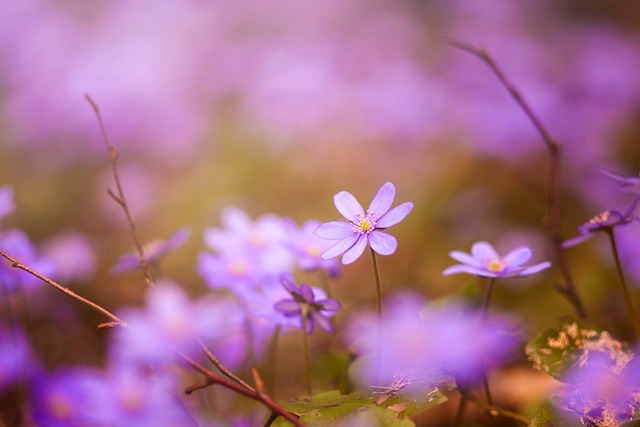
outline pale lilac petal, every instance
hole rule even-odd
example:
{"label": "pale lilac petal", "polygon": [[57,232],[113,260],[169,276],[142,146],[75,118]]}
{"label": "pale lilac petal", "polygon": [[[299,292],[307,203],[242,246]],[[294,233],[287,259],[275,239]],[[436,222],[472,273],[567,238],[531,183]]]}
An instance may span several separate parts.
{"label": "pale lilac petal", "polygon": [[312,312],[312,317],[315,322],[318,326],[324,330],[329,333],[333,333],[333,327],[329,319],[317,312]]}
{"label": "pale lilac petal", "polygon": [[286,274],[281,277],[281,282],[285,289],[290,293],[298,292],[298,289],[295,283],[293,276],[289,274]]}
{"label": "pale lilac petal", "polygon": [[323,253],[322,252],[321,258],[325,260],[335,257],[344,253],[355,244],[358,239],[363,236],[357,233],[353,233],[338,242],[328,249]]}
{"label": "pale lilac petal", "polygon": [[391,182],[387,182],[381,186],[372,200],[369,207],[369,211],[374,212],[376,216],[380,217],[384,215],[388,211],[392,204],[395,197],[396,191],[395,186]]}
{"label": "pale lilac petal", "polygon": [[357,222],[356,213],[362,216],[364,215],[364,211],[361,205],[354,196],[350,193],[346,191],[341,191],[334,196],[334,203],[338,211],[348,220],[353,222]]}
{"label": "pale lilac petal", "polygon": [[449,256],[455,260],[468,265],[476,267],[482,267],[482,260],[476,259],[469,254],[461,251],[454,250],[449,252]]}
{"label": "pale lilac petal", "polygon": [[287,316],[294,316],[300,313],[301,311],[300,303],[293,300],[281,300],[274,305],[275,309],[282,312]]}
{"label": "pale lilac petal", "polygon": [[471,253],[473,257],[480,261],[488,258],[492,259],[499,258],[498,254],[491,244],[484,241],[480,241],[473,244],[472,246]]}
{"label": "pale lilac petal", "polygon": [[313,302],[314,300],[314,294],[310,286],[306,284],[301,283],[300,286],[300,290],[299,294],[308,302]]}
{"label": "pale lilac petal", "polygon": [[376,228],[387,228],[400,222],[410,213],[414,206],[412,202],[406,202],[399,205],[388,212],[378,220],[376,224]]}
{"label": "pale lilac petal", "polygon": [[566,248],[574,246],[579,244],[585,241],[590,239],[595,236],[595,233],[585,232],[567,240],[562,243],[561,246],[562,248]]}
{"label": "pale lilac petal", "polygon": [[550,267],[551,263],[547,261],[548,262],[543,262],[539,264],[525,268],[518,274],[523,276],[528,275],[534,274]]}
{"label": "pale lilac petal", "polygon": [[521,247],[514,250],[510,252],[503,258],[503,262],[509,267],[517,268],[528,261],[532,257],[532,252],[529,248],[525,247]]}
{"label": "pale lilac petal", "polygon": [[395,237],[390,234],[375,230],[368,235],[369,244],[373,250],[381,255],[391,255],[396,251],[398,243]]}
{"label": "pale lilac petal", "polygon": [[453,274],[462,273],[470,274],[483,277],[498,277],[499,275],[488,271],[484,269],[471,266],[467,265],[458,264],[449,267],[442,272],[442,275],[446,275],[445,276]]}
{"label": "pale lilac petal", "polygon": [[315,323],[313,313],[312,311],[312,315],[307,318],[306,325],[306,334],[308,335],[312,333],[314,329]]}
{"label": "pale lilac petal", "polygon": [[361,234],[358,239],[353,246],[346,251],[342,259],[342,264],[349,264],[353,262],[362,255],[367,245],[367,239]]}
{"label": "pale lilac petal", "polygon": [[323,300],[317,301],[318,304],[322,306],[322,312],[334,313],[340,310],[341,306],[339,302],[335,300],[331,299],[327,299]]}
{"label": "pale lilac petal", "polygon": [[315,229],[314,234],[319,237],[324,239],[331,240],[341,240],[347,237],[353,233],[353,226],[351,223],[343,221],[329,221],[331,222],[322,223]]}
{"label": "pale lilac petal", "polygon": [[627,183],[631,181],[640,181],[640,178],[634,177],[628,177],[615,173],[604,170],[601,169],[600,172],[618,181]]}

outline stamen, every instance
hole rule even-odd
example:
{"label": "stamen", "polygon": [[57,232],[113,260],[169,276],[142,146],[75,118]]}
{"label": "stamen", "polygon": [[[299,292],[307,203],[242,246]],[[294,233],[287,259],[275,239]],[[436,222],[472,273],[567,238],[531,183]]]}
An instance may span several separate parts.
{"label": "stamen", "polygon": [[604,223],[609,220],[610,215],[610,211],[605,211],[596,215],[588,221],[588,223],[593,224],[599,224]]}
{"label": "stamen", "polygon": [[356,222],[352,222],[353,226],[353,231],[362,234],[367,234],[374,230],[378,219],[375,215],[373,211],[367,211],[364,216],[356,212]]}
{"label": "stamen", "polygon": [[508,266],[501,258],[487,258],[484,262],[485,266],[490,272],[495,273],[500,273],[504,271]]}

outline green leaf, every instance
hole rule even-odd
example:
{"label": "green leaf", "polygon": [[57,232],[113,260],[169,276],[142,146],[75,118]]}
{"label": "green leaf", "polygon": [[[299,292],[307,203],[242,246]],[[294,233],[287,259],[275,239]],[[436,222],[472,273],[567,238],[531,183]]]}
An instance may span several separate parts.
{"label": "green leaf", "polygon": [[311,370],[312,382],[318,389],[329,390],[336,389],[345,394],[351,391],[351,382],[349,381],[348,370],[350,363],[354,360],[354,355],[345,351],[332,351],[322,353],[315,357],[311,364]]}

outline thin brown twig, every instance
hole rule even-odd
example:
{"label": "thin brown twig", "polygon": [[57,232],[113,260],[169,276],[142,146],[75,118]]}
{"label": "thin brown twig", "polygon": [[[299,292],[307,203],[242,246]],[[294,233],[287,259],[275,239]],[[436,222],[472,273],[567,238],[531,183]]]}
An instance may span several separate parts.
{"label": "thin brown twig", "polygon": [[548,228],[557,261],[564,279],[564,289],[560,294],[566,297],[574,307],[578,315],[582,318],[586,318],[586,312],[577,291],[562,244],[560,225],[560,202],[558,181],[560,172],[560,146],[547,129],[517,88],[511,82],[485,49],[479,48],[465,42],[450,38],[445,38],[446,42],[456,48],[476,56],[489,67],[522,110],[533,125],[543,141],[548,150],[550,160],[548,180]]}
{"label": "thin brown twig", "polygon": [[467,399],[472,401],[482,408],[488,410],[490,414],[494,416],[499,415],[509,418],[515,421],[524,425],[529,425],[530,421],[528,418],[518,413],[488,403],[470,393],[466,393],[465,395]]}
{"label": "thin brown twig", "polygon": [[121,206],[124,211],[128,221],[136,250],[140,261],[140,265],[144,274],[147,285],[153,287],[154,283],[150,268],[145,258],[144,249],[138,236],[135,222],[126,200],[119,176],[117,163],[118,153],[116,149],[109,141],[99,108],[96,102],[87,94],[84,95],[92,107],[97,117],[105,145],[109,154],[112,171],[116,184],[117,194],[108,189],[108,193],[113,199],[117,203]]}
{"label": "thin brown twig", "polygon": [[0,250],[0,255],[10,261],[13,268],[16,268],[24,271],[52,286],[58,290],[92,308],[98,311],[111,319],[116,323],[123,325],[125,325],[125,323],[115,315],[101,306],[90,301],[42,274],[30,268],[2,250]]}
{"label": "thin brown twig", "polygon": [[257,391],[251,386],[236,375],[222,364],[200,339],[197,340],[202,349],[204,353],[207,357],[214,365],[219,370],[225,375],[240,385],[244,387],[253,392]]}

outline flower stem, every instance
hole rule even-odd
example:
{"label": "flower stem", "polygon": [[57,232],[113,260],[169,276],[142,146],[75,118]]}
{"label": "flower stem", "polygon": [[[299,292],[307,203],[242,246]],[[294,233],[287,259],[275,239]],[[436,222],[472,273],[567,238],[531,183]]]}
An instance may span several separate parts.
{"label": "flower stem", "polygon": [[309,359],[308,344],[307,326],[308,306],[303,303],[301,312],[302,318],[303,347],[303,356],[304,360],[305,372],[306,392],[310,395],[312,393],[311,388],[311,380]]}
{"label": "flower stem", "polygon": [[494,285],[496,280],[496,278],[489,278],[487,285],[483,307],[482,317],[483,321],[488,319],[489,305],[493,290]]}
{"label": "flower stem", "polygon": [[453,424],[457,427],[461,425],[466,409],[469,399],[467,393],[461,390],[461,395],[456,415],[455,424]]}
{"label": "flower stem", "polygon": [[609,237],[610,242],[618,276],[623,295],[627,309],[629,315],[637,336],[640,337],[640,322],[633,306],[630,294],[623,273],[618,252],[613,228],[610,227],[605,229]]}
{"label": "flower stem", "polygon": [[380,276],[379,271],[376,254],[374,250],[370,249],[373,266],[374,271],[376,288],[377,306],[377,312],[379,321],[382,316],[382,292]]}

